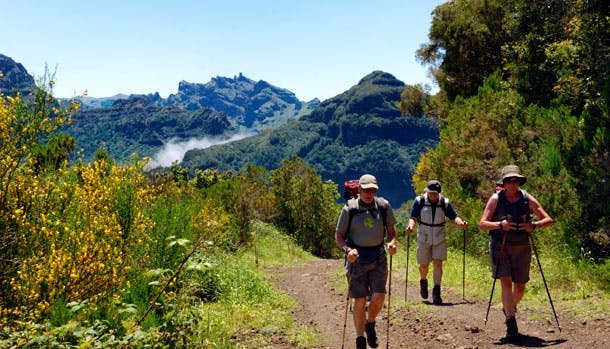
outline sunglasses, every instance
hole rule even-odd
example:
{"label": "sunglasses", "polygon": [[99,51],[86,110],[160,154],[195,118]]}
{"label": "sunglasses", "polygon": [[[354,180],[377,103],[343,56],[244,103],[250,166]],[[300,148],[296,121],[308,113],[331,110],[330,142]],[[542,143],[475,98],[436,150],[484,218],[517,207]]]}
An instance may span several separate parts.
{"label": "sunglasses", "polygon": [[504,180],[504,183],[515,184],[517,184],[521,182],[517,179],[506,179],[508,180]]}
{"label": "sunglasses", "polygon": [[376,193],[377,189],[373,188],[371,188],[365,189],[361,188],[362,191],[368,194],[374,193],[372,194]]}

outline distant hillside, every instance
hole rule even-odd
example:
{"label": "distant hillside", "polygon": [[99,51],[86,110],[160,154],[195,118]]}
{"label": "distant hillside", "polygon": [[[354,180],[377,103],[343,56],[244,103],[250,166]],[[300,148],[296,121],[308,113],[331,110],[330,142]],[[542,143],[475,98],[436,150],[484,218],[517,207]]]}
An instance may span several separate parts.
{"label": "distant hillside", "polygon": [[[320,103],[317,99],[307,102],[299,101],[292,92],[272,85],[264,81],[254,81],[241,74],[233,78],[216,77],[206,84],[180,82],[178,92],[164,100],[158,93],[143,95],[121,95],[99,98],[85,96],[80,98],[81,108],[73,117],[74,123],[60,130],[76,137],[77,149],[82,149],[85,161],[91,160],[96,151],[103,148],[116,160],[124,162],[135,152],[141,157],[154,155],[165,149],[164,145],[175,142],[196,143],[199,147],[200,140],[207,139],[218,142],[259,132],[266,129],[273,128],[311,112]],[[35,87],[34,78],[28,74],[25,68],[7,56],[0,55],[0,72],[4,73],[0,81],[0,91],[8,95],[16,90],[28,96]]]}
{"label": "distant hillside", "polygon": [[2,76],[0,79],[0,92],[5,95],[14,95],[18,90],[25,96],[31,95],[33,91],[33,87],[35,86],[35,80],[27,71],[22,64],[16,62],[12,59],[4,55],[0,54],[0,72]]}
{"label": "distant hillside", "polygon": [[141,157],[153,157],[163,146],[167,141],[181,141],[208,136],[226,136],[235,133],[225,115],[207,108],[203,108],[188,111],[175,106],[168,106],[162,107],[155,105],[145,98],[133,96],[127,99],[118,99],[111,107],[101,108],[85,109],[75,114],[70,125],[60,130],[70,134],[76,139],[77,148],[83,148],[85,160],[90,161],[97,150],[104,149],[115,159],[124,162],[135,152]]}
{"label": "distant hillside", "polygon": [[[120,95],[104,98],[83,97],[82,101],[84,108],[74,117],[75,123],[66,127],[64,131],[75,136],[78,147],[85,149],[85,159],[90,160],[95,152],[103,146],[112,157],[120,161],[126,161],[133,152],[137,152],[140,157],[147,156],[151,157],[160,151],[164,144],[171,142],[185,142],[211,136],[225,139],[236,134],[254,134],[266,129],[274,128],[311,112],[320,102],[316,99],[306,103],[299,101],[293,93],[287,90],[273,86],[264,81],[254,81],[241,75],[234,78],[217,77],[205,84],[189,83],[185,81],[180,82],[178,93],[163,99],[158,93],[146,95]],[[205,116],[211,120],[203,121],[198,119]],[[162,125],[164,129],[156,129]],[[98,132],[88,132],[92,129]]]}
{"label": "distant hillside", "polygon": [[317,170],[324,180],[332,180],[341,186],[345,180],[357,178],[367,172],[376,175],[380,183],[380,195],[388,198],[395,207],[408,200],[415,194],[411,185],[412,174],[421,153],[436,145],[439,139],[439,132],[436,124],[429,119],[402,116],[396,105],[405,86],[403,82],[386,73],[377,71],[368,75],[348,91],[324,102],[309,115],[249,138],[200,150],[194,150],[187,152],[181,165],[191,169],[211,168],[241,170],[249,163],[272,169],[280,167],[282,160],[296,154]]}

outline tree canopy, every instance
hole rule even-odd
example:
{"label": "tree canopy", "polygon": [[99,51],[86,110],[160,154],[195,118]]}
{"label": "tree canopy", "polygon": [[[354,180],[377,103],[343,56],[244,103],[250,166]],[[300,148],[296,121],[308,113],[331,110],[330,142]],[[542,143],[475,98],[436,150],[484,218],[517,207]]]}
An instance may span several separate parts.
{"label": "tree canopy", "polygon": [[416,187],[431,176],[445,182],[450,196],[478,219],[484,202],[492,191],[502,166],[512,163],[519,165],[528,178],[526,188],[534,193],[558,223],[546,238],[561,245],[565,244],[576,254],[584,252],[601,262],[610,255],[609,232],[610,207],[606,197],[610,191],[610,135],[609,130],[610,74],[610,8],[605,1],[559,0],[510,1],[494,0],[455,0],[438,6],[434,11],[429,36],[430,42],[420,48],[418,56],[422,62],[430,65],[441,89],[424,108],[426,115],[440,118],[442,122],[441,139],[438,147],[427,152],[422,159],[414,176]]}

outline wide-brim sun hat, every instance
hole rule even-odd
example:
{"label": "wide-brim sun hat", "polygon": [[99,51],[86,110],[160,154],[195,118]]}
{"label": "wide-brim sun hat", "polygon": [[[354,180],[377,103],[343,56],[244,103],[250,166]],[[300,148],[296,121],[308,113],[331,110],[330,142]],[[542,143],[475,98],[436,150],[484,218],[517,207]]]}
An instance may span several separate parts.
{"label": "wide-brim sun hat", "polygon": [[519,181],[520,185],[526,184],[527,178],[520,173],[520,168],[516,165],[508,165],[503,167],[501,173],[502,181],[504,181],[509,178],[517,178]]}
{"label": "wide-brim sun hat", "polygon": [[369,189],[371,188],[378,189],[377,181],[375,177],[369,174],[365,174],[361,176],[359,180],[359,184],[362,189]]}

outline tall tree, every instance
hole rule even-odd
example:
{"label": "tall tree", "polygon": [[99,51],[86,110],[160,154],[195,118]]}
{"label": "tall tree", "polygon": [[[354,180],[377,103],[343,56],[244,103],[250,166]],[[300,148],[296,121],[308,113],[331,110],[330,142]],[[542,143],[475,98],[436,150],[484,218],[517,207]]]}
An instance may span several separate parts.
{"label": "tall tree", "polygon": [[420,62],[433,65],[432,72],[440,86],[451,101],[458,95],[467,96],[476,94],[478,88],[486,77],[500,66],[502,62],[501,50],[508,38],[503,28],[504,11],[500,0],[458,0],[447,2],[434,9],[433,14],[432,24],[429,34],[430,43],[422,45],[417,52],[417,56]]}
{"label": "tall tree", "polygon": [[303,160],[294,155],[291,160],[285,159],[281,168],[273,171],[271,176],[272,192],[275,196],[277,209],[276,224],[285,229],[302,246],[316,255],[326,257],[334,255],[335,246],[333,233],[337,214],[335,201],[338,197],[336,184],[329,182],[322,182],[321,178],[313,168],[307,166]]}
{"label": "tall tree", "polygon": [[[491,190],[498,169],[509,162],[519,164],[531,177],[527,184],[535,187],[537,196],[562,225],[553,232],[577,252],[583,248],[599,261],[610,256],[610,206],[605,198],[610,190],[610,19],[610,6],[603,0],[532,0],[494,1],[454,0],[435,8],[429,43],[417,51],[422,62],[433,64],[441,91],[430,99],[427,108],[434,108],[442,121],[441,140],[437,148],[428,152],[418,168],[417,179],[426,172],[444,182],[455,183],[455,193],[450,193],[451,197],[464,200],[483,200]],[[480,35],[473,28],[490,28],[489,23],[495,23],[496,32]],[[482,8],[489,9],[487,17],[480,15]],[[490,39],[485,47],[483,38]]]}
{"label": "tall tree", "polygon": [[556,43],[562,42],[566,36],[565,28],[571,17],[570,12],[572,8],[569,0],[516,0],[505,2],[506,10],[509,14],[506,18],[504,27],[510,36],[510,42],[505,49],[505,69],[509,72],[511,81],[515,84],[519,92],[526,98],[527,102],[547,106],[556,96],[554,89],[557,79],[557,65],[548,55]]}

